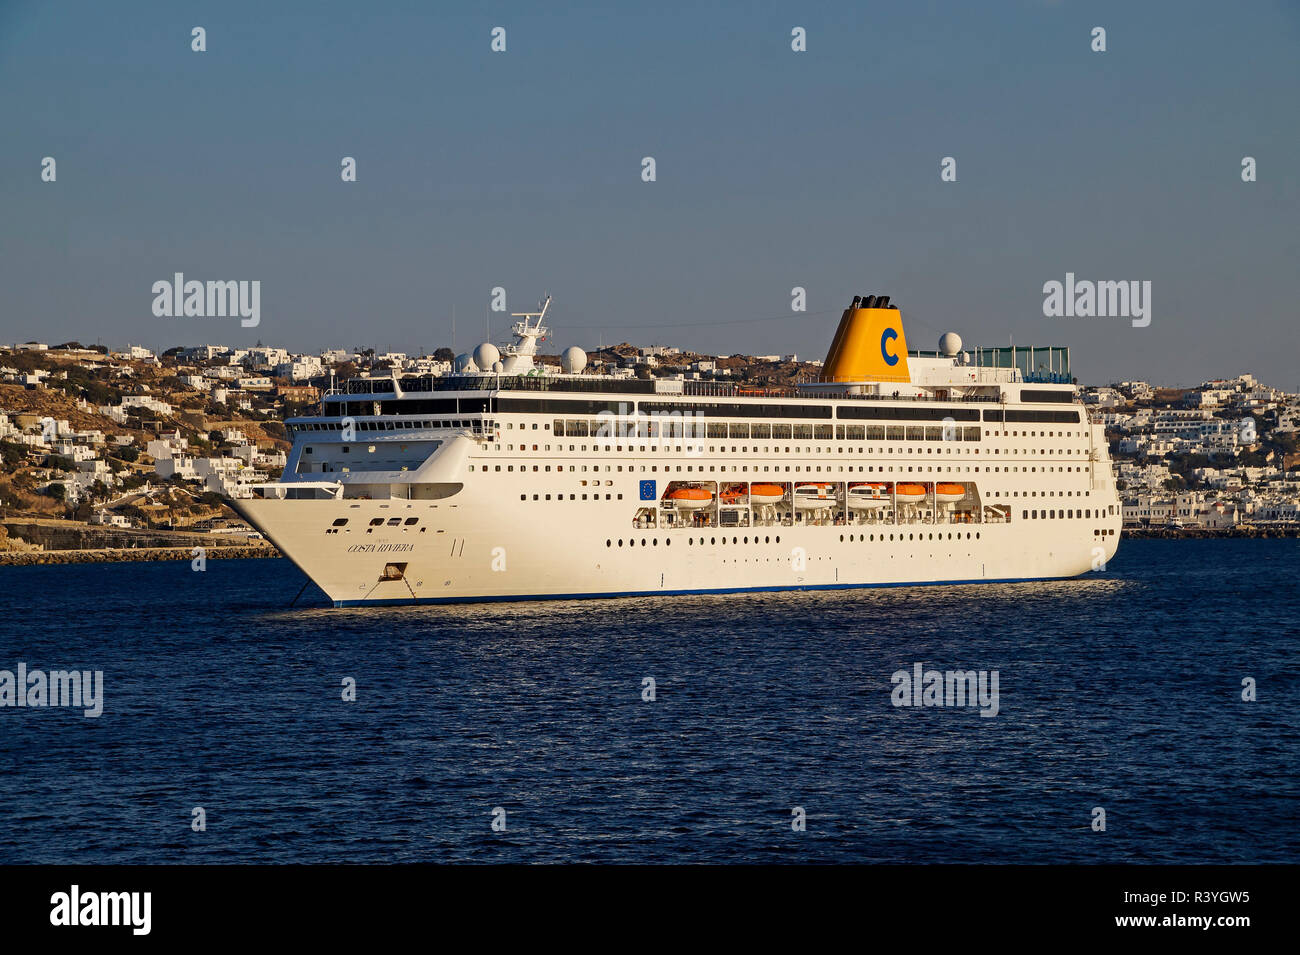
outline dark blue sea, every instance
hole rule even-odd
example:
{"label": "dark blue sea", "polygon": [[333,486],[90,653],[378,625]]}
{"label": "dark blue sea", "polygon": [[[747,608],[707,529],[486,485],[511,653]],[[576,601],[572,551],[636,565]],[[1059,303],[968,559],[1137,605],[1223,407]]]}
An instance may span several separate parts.
{"label": "dark blue sea", "polygon": [[[331,609],[313,587],[297,609],[286,609],[305,579],[287,560],[212,561],[199,574],[186,561],[0,568],[0,668],[103,670],[104,714],[95,720],[69,709],[0,708],[0,863],[473,862],[805,862],[1228,863],[1300,861],[1300,652],[1300,541],[1124,541],[1106,572],[1055,583],[379,609]],[[891,674],[920,662],[927,668],[999,671],[999,713],[990,719],[973,707],[894,707]],[[191,829],[195,806],[206,810],[206,831]],[[1256,681],[1257,701],[1242,701],[1244,678]],[[642,701],[643,678],[656,680],[656,700]],[[793,808],[806,812],[806,832],[791,829]],[[356,702],[342,700],[344,678],[356,680]],[[1094,807],[1105,809],[1106,831],[1093,831]],[[495,808],[505,809],[505,832],[492,831]]]}

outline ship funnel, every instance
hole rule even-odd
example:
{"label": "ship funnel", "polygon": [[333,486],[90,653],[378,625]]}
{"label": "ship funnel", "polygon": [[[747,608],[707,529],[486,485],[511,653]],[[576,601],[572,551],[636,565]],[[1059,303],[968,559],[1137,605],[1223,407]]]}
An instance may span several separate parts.
{"label": "ship funnel", "polygon": [[844,311],[827,355],[821,377],[822,382],[859,382],[866,381],[909,382],[906,341],[898,307],[889,305],[889,296],[857,296],[849,308]]}

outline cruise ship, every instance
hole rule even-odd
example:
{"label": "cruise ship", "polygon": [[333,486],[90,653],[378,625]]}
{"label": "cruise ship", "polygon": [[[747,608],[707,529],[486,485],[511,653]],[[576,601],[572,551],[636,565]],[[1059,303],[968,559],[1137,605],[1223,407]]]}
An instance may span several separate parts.
{"label": "cruise ship", "polygon": [[535,311],[512,314],[514,341],[500,349],[489,342],[457,358],[451,374],[352,378],[327,392],[318,415],[287,420],[292,446],[283,475],[231,504],[338,605],[493,601],[998,582],[1071,577],[1103,568],[1116,552],[1122,517],[1103,425],[1091,421],[1071,379],[1067,347],[970,349],[949,331],[932,352],[908,350],[900,309],[885,296],[858,295],[844,311],[818,379],[779,390],[670,377],[631,378],[590,372],[581,349],[567,348],[556,372],[536,361],[550,299]]}

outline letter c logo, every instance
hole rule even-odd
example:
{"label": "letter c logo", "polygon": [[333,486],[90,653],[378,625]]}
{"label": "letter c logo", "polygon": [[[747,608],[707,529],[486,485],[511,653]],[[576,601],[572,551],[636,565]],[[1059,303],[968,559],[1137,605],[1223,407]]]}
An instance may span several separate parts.
{"label": "letter c logo", "polygon": [[891,328],[886,328],[883,332],[881,338],[880,348],[882,356],[887,365],[892,366],[898,364],[899,358],[896,354],[891,354],[888,348],[888,343],[893,340],[897,339],[898,335],[897,331]]}

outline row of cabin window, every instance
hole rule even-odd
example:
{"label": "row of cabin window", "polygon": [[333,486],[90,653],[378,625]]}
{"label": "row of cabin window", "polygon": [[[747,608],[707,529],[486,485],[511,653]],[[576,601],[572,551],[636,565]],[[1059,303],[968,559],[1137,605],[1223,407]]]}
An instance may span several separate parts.
{"label": "row of cabin window", "polygon": [[[604,450],[630,453],[649,452],[700,454],[706,453],[713,454],[719,453],[772,454],[776,455],[785,454],[823,453],[828,454],[835,452],[842,454],[847,450],[843,447],[813,447],[809,448],[793,447],[766,447],[730,446],[698,446],[686,445],[650,447],[645,446],[621,445],[615,446],[605,445]],[[513,444],[507,444],[506,451],[539,452],[552,452],[552,445],[529,445],[521,444],[517,447]],[[848,447],[847,453],[870,454],[876,453],[876,449],[870,447],[860,448]],[[585,452],[589,450],[587,445],[576,446],[571,444],[567,447],[570,452],[578,451]],[[892,449],[882,446],[880,454],[901,453],[903,449]],[[972,453],[971,449],[955,448],[952,453]],[[906,453],[921,453],[923,449],[907,447]],[[924,453],[931,454],[936,453],[934,448],[926,448]],[[558,445],[553,449],[561,452],[565,450],[564,445]],[[597,451],[601,450],[600,445],[592,445],[590,450]],[[976,448],[973,453],[978,454],[980,449]]]}
{"label": "row of cabin window", "polygon": [[[1058,510],[1050,509],[1041,511],[1034,509],[1022,510],[1022,519],[1061,519],[1092,518],[1092,509],[1083,509],[1079,510],[1067,509]],[[1100,508],[1097,509],[1097,517],[1107,516],[1107,510],[1112,517],[1115,511],[1113,505],[1104,510]]]}
{"label": "row of cabin window", "polygon": [[[620,493],[613,495],[606,493],[603,500],[622,500],[624,494]],[[548,501],[552,500],[552,494],[546,494],[540,498],[538,494],[532,494],[532,500],[537,501],[541,499]],[[578,500],[577,494],[569,493],[568,500],[573,501]],[[591,494],[590,500],[601,500],[600,494]],[[563,494],[557,494],[554,496],[557,501],[562,501],[565,499]],[[520,494],[520,501],[528,500],[528,494]],[[583,501],[589,500],[588,494],[584,493],[580,496]]]}
{"label": "row of cabin window", "polygon": [[[356,431],[390,431],[422,428],[431,430],[436,429],[492,430],[495,425],[492,421],[464,419],[460,420],[367,420],[355,422],[354,427]],[[318,432],[342,431],[342,424],[333,422],[325,423],[307,422],[296,423],[289,428],[294,433],[307,431]]]}
{"label": "row of cabin window", "polygon": [[[928,467],[925,472],[921,472],[918,467],[908,466],[907,473],[963,473],[961,467],[946,466]],[[856,468],[850,465],[847,469],[847,473],[873,473],[877,470],[875,466],[861,466]],[[532,465],[532,472],[551,472],[553,466]],[[625,468],[621,465],[604,465],[604,470],[608,473],[612,470],[622,473]],[[1083,473],[1085,468],[1062,467],[1060,473]],[[716,474],[720,466],[724,474],[727,470],[727,465],[707,467],[708,472]],[[806,473],[822,473],[823,467],[809,465]],[[846,473],[846,466],[840,465],[837,472],[831,472],[831,466],[827,465],[825,469],[826,473]],[[880,466],[879,470],[881,474],[894,472],[894,466]],[[488,465],[469,465],[468,470],[472,472],[479,468],[486,472]],[[659,466],[651,464],[648,468],[649,473],[659,473]],[[674,469],[672,465],[664,465],[663,473],[672,473]],[[504,465],[505,472],[514,473],[515,465]],[[1038,473],[1038,467],[1025,468],[1024,473]],[[579,466],[571,465],[567,467],[570,473],[577,473]],[[565,471],[565,465],[555,465],[553,469],[557,472]],[[1043,473],[1056,473],[1056,469],[1044,466]],[[591,465],[590,470],[598,473],[601,469],[601,465]],[[528,470],[528,465],[519,465],[519,471],[525,474]],[[635,473],[635,466],[627,465],[627,473]],[[647,465],[639,465],[640,473],[647,473]],[[500,473],[503,469],[503,465],[493,465],[494,470]],[[994,471],[1001,472],[1002,468],[986,468],[986,473]],[[581,473],[587,473],[589,469],[587,465],[581,465]],[[763,473],[771,473],[772,467],[763,466]],[[688,464],[685,468],[686,472],[693,472],[694,466]],[[1020,474],[1020,469],[1008,467],[1007,473],[1014,471]],[[682,472],[684,466],[676,465],[675,472]],[[741,471],[748,474],[748,466],[742,466]],[[964,473],[971,473],[971,467],[966,465]],[[705,473],[705,466],[701,465],[698,473]],[[794,466],[794,472],[801,473],[800,466]],[[759,473],[759,465],[754,465],[754,473]],[[791,472],[791,466],[785,466],[785,473]],[[774,469],[780,474],[782,468],[778,466]],[[736,466],[732,465],[731,472],[736,473]],[[979,466],[975,466],[974,473],[979,473]],[[901,464],[898,472],[903,474]],[[1025,492],[1027,496],[1031,492]],[[1072,495],[1073,491],[1067,492]]]}
{"label": "row of cabin window", "polygon": [[981,437],[981,429],[977,426],[918,425],[914,426],[817,425],[713,422],[703,424],[674,419],[642,422],[622,427],[616,422],[555,419],[550,427],[556,437],[637,438],[702,438],[782,440],[925,440],[978,441]]}
{"label": "row of cabin window", "polygon": [[[779,535],[774,538],[765,535],[761,541],[756,534],[753,540],[754,544],[780,543],[781,539]],[[624,539],[607,539],[606,548],[624,547]],[[658,546],[659,542],[658,538],[640,538],[640,546]],[[708,537],[708,544],[712,546],[728,544],[727,538]],[[733,536],[730,541],[733,545],[750,543],[750,537]],[[688,546],[705,544],[705,538],[689,537],[686,541]],[[906,540],[918,539],[926,541],[927,535],[923,532],[919,534],[908,533]],[[875,533],[869,535],[863,534],[856,535],[857,541],[876,540]],[[965,532],[965,539],[981,539],[980,532]],[[630,548],[637,545],[637,539],[628,539],[626,543]],[[664,538],[664,546],[671,546],[672,538]],[[945,540],[944,532],[939,532],[938,540]],[[905,540],[901,532],[896,535],[899,541]],[[949,540],[954,539],[954,534],[950,532],[946,534]],[[895,534],[891,533],[887,538],[891,541],[895,540]],[[927,539],[934,540],[936,535],[930,532]],[[962,532],[956,532],[956,539],[962,539]],[[855,535],[848,535],[848,541],[854,541]],[[883,542],[886,538],[882,532],[879,539]],[[845,535],[840,534],[840,541],[845,542]]]}
{"label": "row of cabin window", "polygon": [[[689,437],[792,440],[925,440],[978,441],[984,436],[998,436],[998,432],[974,426],[916,425],[802,425],[752,423],[722,423],[690,424],[682,420],[642,422],[617,435],[618,425],[603,421],[585,421],[577,419],[555,419],[553,423],[544,425],[544,430],[552,430],[556,436],[612,438],[619,437]],[[494,431],[496,423],[491,420],[477,419],[423,420],[363,420],[354,424],[357,431],[389,431],[413,429],[466,429]],[[333,422],[308,422],[293,424],[292,431],[330,432],[340,430],[341,425]],[[1075,431],[1048,432],[1026,431],[1023,436],[1044,437],[1070,437],[1083,435]],[[506,422],[506,429],[514,430],[514,422]],[[527,430],[529,426],[521,422],[518,429]],[[1011,431],[1010,436],[1021,436],[1020,431]],[[530,428],[537,431],[540,425],[533,423]]]}
{"label": "row of cabin window", "polygon": [[[830,453],[837,450],[843,454],[844,448],[792,448],[788,447],[771,449],[766,447],[760,450],[756,445],[752,453],[774,453],[799,454],[807,452],[814,453]],[[684,447],[679,445],[675,449],[670,447],[650,450],[674,451],[681,453],[705,453],[703,446],[696,448],[689,446]],[[533,443],[530,449],[534,452],[551,452],[553,447],[549,444],[542,446]],[[876,448],[849,448],[849,453],[874,454]],[[635,447],[630,445],[626,449],[628,453],[646,452],[648,447],[644,446]],[[739,448],[733,446],[729,449],[733,453],[751,453],[751,448],[746,446]],[[724,446],[720,448],[709,446],[706,453],[726,453],[728,449]],[[1032,453],[1032,449],[1022,452],[1022,449],[1007,449],[1007,453]],[[606,445],[605,451],[616,450],[620,452],[626,450],[621,445],[616,448]],[[531,446],[520,444],[517,450],[525,452],[529,451]],[[350,445],[342,445],[340,451],[345,454],[350,453]],[[314,449],[310,445],[304,448],[304,454],[314,454]],[[517,447],[513,444],[507,444],[507,451],[515,451]],[[1053,450],[1049,449],[1045,450],[1040,449],[1041,454],[1054,454]],[[886,454],[890,452],[890,448],[881,448],[879,453]],[[580,450],[574,445],[569,445],[569,452]],[[585,453],[588,449],[587,445],[581,445],[581,451]],[[926,453],[934,453],[934,448],[927,448]],[[593,446],[592,450],[600,450],[599,446]],[[907,453],[912,453],[913,448],[907,448]],[[371,445],[369,449],[373,452],[375,446]],[[996,454],[1000,452],[996,448],[992,453]],[[564,451],[561,446],[555,450]],[[975,449],[974,453],[978,454],[980,449]],[[916,449],[916,453],[920,453],[920,449]],[[971,453],[968,448],[965,453]],[[499,444],[496,449],[501,449]]]}
{"label": "row of cabin window", "polygon": [[[618,437],[647,438],[651,437],[818,440],[927,440],[978,441],[984,436],[999,437],[999,431],[964,425],[817,425],[720,422],[703,423],[674,419],[637,422],[620,430],[620,423],[601,420],[555,419],[549,427],[557,437],[593,437],[611,439]],[[1085,437],[1084,433],[1075,431],[1025,431],[1023,436],[1044,437]],[[1021,431],[1010,431],[1010,436],[1021,436]],[[1008,436],[1008,432],[1002,431],[1001,436]]]}
{"label": "row of cabin window", "polygon": [[[856,448],[832,447],[811,448],[789,447],[766,447],[730,446],[730,453],[765,454],[841,453],[876,454],[875,447]],[[727,453],[729,448],[709,445],[706,452],[705,446],[663,446],[659,447],[610,445],[605,445],[603,450],[632,453],[642,453],[646,452],[708,454]],[[552,453],[552,445],[524,444],[517,445],[506,444],[506,451]],[[1036,450],[1039,456],[1057,455],[1058,449],[1062,457],[1075,452],[1082,457],[1088,449],[1081,447],[1077,449],[1063,449],[1041,448]],[[992,448],[987,452],[994,455],[1009,454],[1033,455],[1036,449],[1010,449]],[[896,448],[882,447],[879,453],[884,454],[907,452],[921,454],[922,448]],[[571,445],[567,446],[569,452],[579,451],[585,453],[589,450],[587,445]],[[952,448],[952,453],[972,453],[970,448]],[[927,454],[936,454],[936,448],[928,447],[923,450]],[[560,444],[553,449],[562,453],[565,449]],[[600,445],[593,445],[590,450],[599,451]],[[980,449],[975,448],[972,452],[978,456]],[[488,446],[484,444],[482,449],[486,450]],[[502,449],[498,443],[496,450]]]}

